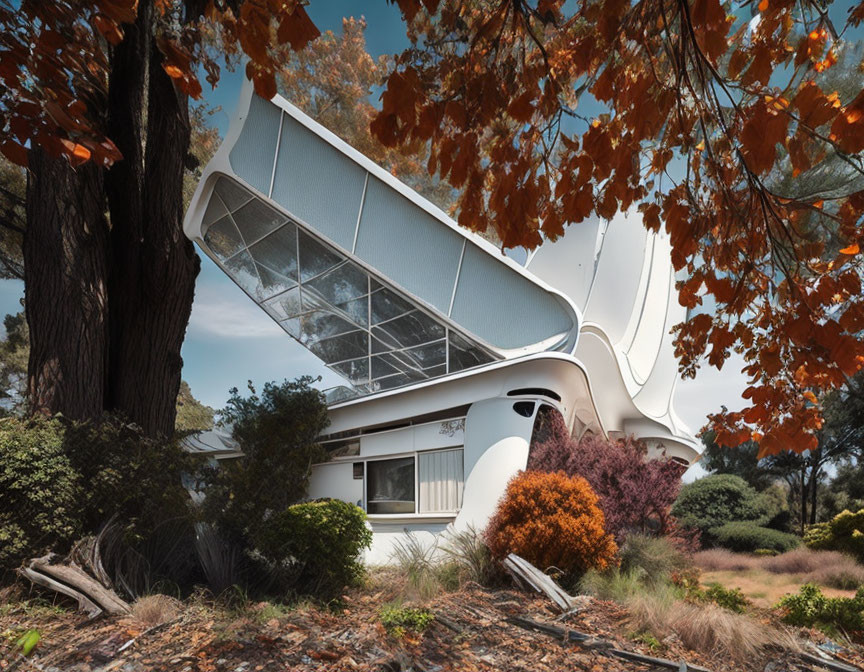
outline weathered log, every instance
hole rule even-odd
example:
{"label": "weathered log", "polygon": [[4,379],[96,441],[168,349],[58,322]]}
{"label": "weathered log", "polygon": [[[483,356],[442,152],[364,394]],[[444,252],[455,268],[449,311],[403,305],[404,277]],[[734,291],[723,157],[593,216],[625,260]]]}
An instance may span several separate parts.
{"label": "weathered log", "polygon": [[579,601],[565,591],[550,577],[526,560],[515,554],[511,553],[502,562],[505,569],[518,580],[529,585],[537,591],[547,595],[559,608],[563,612],[570,612],[578,605]]}
{"label": "weathered log", "polygon": [[79,592],[28,567],[21,567],[18,571],[20,575],[28,579],[33,583],[70,597],[78,602],[79,609],[87,614],[91,619],[103,613],[103,610],[86,596]]}
{"label": "weathered log", "polygon": [[802,659],[809,663],[838,672],[861,672],[861,668],[855,667],[846,663],[841,662],[826,654],[818,656],[813,655],[802,651],[799,655]]}
{"label": "weathered log", "polygon": [[106,612],[111,615],[124,615],[130,612],[129,605],[111,590],[107,588],[81,570],[77,565],[53,564],[54,554],[33,559],[18,571],[21,575],[34,583],[68,596],[76,600],[81,610],[86,612],[91,618]]}
{"label": "weathered log", "polygon": [[614,648],[611,643],[578,631],[520,617],[509,617],[506,621],[521,628],[540,632],[557,638],[565,642],[573,642],[582,646],[587,646],[601,654],[615,657],[632,662],[650,665],[678,671],[683,669],[692,672],[711,672],[706,668],[681,661],[678,662]]}
{"label": "weathered log", "polygon": [[50,564],[37,561],[30,564],[31,569],[46,575],[70,587],[87,596],[110,615],[123,615],[130,613],[130,606],[112,591],[108,589],[76,567],[66,565]]}

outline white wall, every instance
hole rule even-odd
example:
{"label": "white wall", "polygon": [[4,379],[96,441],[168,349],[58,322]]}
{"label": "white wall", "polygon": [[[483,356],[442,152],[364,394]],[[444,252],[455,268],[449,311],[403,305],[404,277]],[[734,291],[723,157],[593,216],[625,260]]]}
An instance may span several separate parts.
{"label": "white wall", "polygon": [[537,404],[531,418],[522,417],[512,409],[517,399],[505,397],[482,401],[472,405],[466,419],[464,458],[465,482],[462,508],[453,525],[460,530],[472,525],[476,530],[482,530],[492,515],[511,478],[526,467]]}
{"label": "white wall", "polygon": [[328,497],[341,499],[355,504],[362,505],[363,491],[363,479],[353,479],[353,466],[351,462],[332,462],[313,466],[310,476],[308,494],[311,499]]}

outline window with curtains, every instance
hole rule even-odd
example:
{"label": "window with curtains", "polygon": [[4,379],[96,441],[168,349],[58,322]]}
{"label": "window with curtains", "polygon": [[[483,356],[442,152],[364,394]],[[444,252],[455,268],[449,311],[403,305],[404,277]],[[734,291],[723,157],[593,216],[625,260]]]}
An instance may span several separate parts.
{"label": "window with curtains", "polygon": [[366,505],[368,514],[454,514],[461,508],[464,479],[463,470],[463,448],[421,452],[399,458],[368,460],[366,464]]}
{"label": "window with curtains", "polygon": [[419,453],[418,473],[419,477],[419,513],[455,513],[461,508],[463,485],[463,450],[461,449],[434,451]]}

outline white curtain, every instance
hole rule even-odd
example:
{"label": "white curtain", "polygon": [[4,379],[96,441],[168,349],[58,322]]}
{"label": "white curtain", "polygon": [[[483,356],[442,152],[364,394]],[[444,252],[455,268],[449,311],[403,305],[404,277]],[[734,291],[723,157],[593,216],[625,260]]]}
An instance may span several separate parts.
{"label": "white curtain", "polygon": [[456,512],[461,507],[463,487],[463,450],[461,448],[452,450],[424,452],[419,454],[419,513],[433,513]]}

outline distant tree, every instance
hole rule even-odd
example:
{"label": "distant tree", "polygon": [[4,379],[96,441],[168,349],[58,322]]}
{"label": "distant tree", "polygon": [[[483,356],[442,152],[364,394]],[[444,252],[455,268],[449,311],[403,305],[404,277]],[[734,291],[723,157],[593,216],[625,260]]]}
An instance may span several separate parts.
{"label": "distant tree", "polygon": [[181,383],[176,403],[177,413],[175,424],[175,430],[180,433],[189,433],[213,429],[215,410],[203,404],[193,396],[189,385],[184,379]]}
{"label": "distant tree", "polygon": [[29,355],[29,330],[23,311],[13,315],[8,313],[4,319],[5,337],[0,343],[0,410],[4,414],[17,414],[22,411],[26,401],[27,377],[27,367]]}
{"label": "distant tree", "polygon": [[758,458],[759,447],[755,442],[749,441],[732,448],[719,445],[715,442],[716,433],[710,430],[701,435],[704,448],[701,458],[700,463],[708,472],[722,474],[732,474],[740,477],[757,490],[762,490],[768,487],[778,476],[767,468],[767,462]]}
{"label": "distant tree", "polygon": [[11,162],[0,153],[0,279],[24,279],[22,244],[26,225],[26,177],[25,170]]}
{"label": "distant tree", "polygon": [[225,463],[207,473],[208,488],[205,503],[207,516],[231,542],[246,546],[262,521],[268,516],[282,511],[305,496],[312,464],[327,458],[317,438],[330,423],[322,393],[311,386],[315,379],[305,376],[282,384],[266,383],[259,394],[250,382],[248,396],[242,396],[236,388],[231,389],[227,406],[219,412],[220,424],[228,428],[244,454],[243,458]]}

